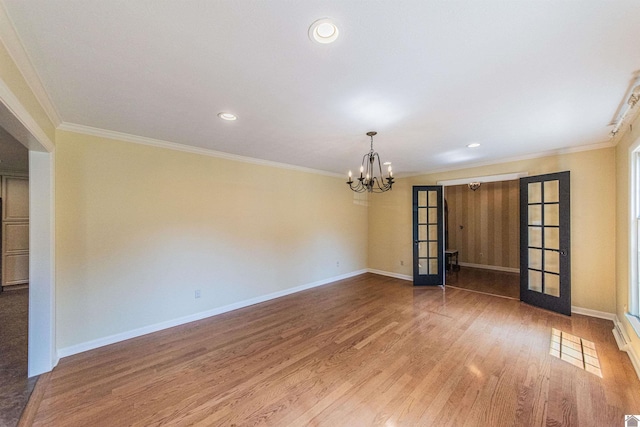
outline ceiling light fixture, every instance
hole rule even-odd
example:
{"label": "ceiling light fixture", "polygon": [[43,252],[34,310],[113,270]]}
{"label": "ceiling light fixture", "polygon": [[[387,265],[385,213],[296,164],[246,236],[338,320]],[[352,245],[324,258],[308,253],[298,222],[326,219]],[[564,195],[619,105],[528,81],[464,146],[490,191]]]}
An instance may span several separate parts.
{"label": "ceiling light fixture", "polygon": [[338,37],[339,31],[335,23],[329,18],[323,18],[313,22],[309,28],[308,35],[311,40],[322,44],[326,44],[334,42]]}
{"label": "ceiling light fixture", "polygon": [[381,193],[390,190],[394,182],[392,174],[392,169],[390,165],[388,167],[388,174],[386,178],[383,178],[380,159],[378,153],[373,150],[373,137],[378,133],[374,131],[370,131],[365,134],[371,138],[371,142],[370,151],[363,156],[362,163],[360,169],[360,175],[357,179],[358,182],[354,182],[352,178],[352,172],[349,171],[347,183],[352,190],[359,193],[365,192]]}
{"label": "ceiling light fixture", "polygon": [[480,146],[482,144],[478,143],[471,143],[466,146],[469,148],[476,148]]}
{"label": "ceiling light fixture", "polygon": [[480,188],[481,184],[481,182],[472,182],[468,183],[469,190],[475,191]]}
{"label": "ceiling light fixture", "polygon": [[222,119],[222,120],[231,121],[237,120],[237,116],[231,113],[225,112],[220,112],[219,114],[218,112],[218,117]]}

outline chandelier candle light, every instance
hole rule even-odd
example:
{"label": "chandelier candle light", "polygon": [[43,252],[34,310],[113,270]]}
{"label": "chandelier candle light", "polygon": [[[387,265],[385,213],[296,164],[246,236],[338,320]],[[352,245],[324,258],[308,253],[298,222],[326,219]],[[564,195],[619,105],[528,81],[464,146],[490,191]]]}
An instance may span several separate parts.
{"label": "chandelier candle light", "polygon": [[373,150],[373,137],[378,133],[374,131],[369,131],[366,135],[371,137],[371,146],[370,151],[363,156],[359,179],[358,177],[356,182],[352,178],[352,173],[350,170],[347,183],[352,190],[359,193],[367,191],[368,192],[381,193],[390,190],[394,182],[392,174],[392,169],[390,165],[388,168],[388,174],[386,178],[383,178],[381,164],[378,153]]}

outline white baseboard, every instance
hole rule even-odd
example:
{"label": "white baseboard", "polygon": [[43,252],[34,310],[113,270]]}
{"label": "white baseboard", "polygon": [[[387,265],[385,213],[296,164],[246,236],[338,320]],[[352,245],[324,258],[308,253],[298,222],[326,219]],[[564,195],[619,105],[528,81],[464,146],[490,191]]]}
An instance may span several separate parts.
{"label": "white baseboard", "polygon": [[631,342],[623,326],[619,320],[616,315],[614,323],[613,335],[620,350],[625,351],[628,355],[635,370],[639,379],[640,377],[640,359],[635,351],[633,347],[630,343]]}
{"label": "white baseboard", "polygon": [[413,281],[413,276],[402,274],[390,272],[374,269],[367,269],[367,272],[371,273],[395,278],[409,281]]}
{"label": "white baseboard", "polygon": [[617,319],[617,316],[613,313],[604,312],[585,308],[575,306],[571,306],[571,314],[578,314],[598,318],[614,321],[614,323]]}
{"label": "white baseboard", "polygon": [[367,269],[356,271],[287,289],[242,301],[205,311],[132,330],[89,341],[74,345],[58,349],[57,354],[58,359],[122,341],[166,329],[213,316],[292,294],[316,287],[321,286],[366,273]]}
{"label": "white baseboard", "polygon": [[504,267],[500,266],[488,265],[477,264],[462,262],[460,262],[459,265],[464,267],[468,267],[481,269],[485,269],[505,272],[516,273],[520,273],[520,269],[518,268]]}

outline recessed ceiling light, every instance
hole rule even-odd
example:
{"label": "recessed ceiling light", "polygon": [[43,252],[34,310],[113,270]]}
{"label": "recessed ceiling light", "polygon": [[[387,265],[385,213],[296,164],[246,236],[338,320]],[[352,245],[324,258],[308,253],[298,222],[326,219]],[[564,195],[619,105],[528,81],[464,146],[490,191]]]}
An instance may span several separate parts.
{"label": "recessed ceiling light", "polygon": [[466,146],[469,148],[476,148],[480,146],[482,144],[478,143],[471,143]]}
{"label": "recessed ceiling light", "polygon": [[231,121],[233,121],[237,119],[237,116],[231,113],[225,112],[220,112],[219,114],[218,112],[218,117],[224,120]]}
{"label": "recessed ceiling light", "polygon": [[311,25],[308,32],[310,40],[320,43],[325,44],[334,42],[337,38],[339,34],[339,31],[335,23],[329,18],[325,18],[314,21]]}

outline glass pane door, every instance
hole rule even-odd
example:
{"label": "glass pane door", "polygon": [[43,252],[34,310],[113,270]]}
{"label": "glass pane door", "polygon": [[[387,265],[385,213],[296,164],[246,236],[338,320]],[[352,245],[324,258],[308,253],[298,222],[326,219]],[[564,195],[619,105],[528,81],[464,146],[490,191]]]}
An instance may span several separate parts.
{"label": "glass pane door", "polygon": [[443,196],[442,186],[413,186],[414,237],[414,285],[444,285],[444,251]]}
{"label": "glass pane door", "polygon": [[569,229],[569,171],[521,179],[520,189],[521,221],[521,300],[544,308],[570,315]]}

